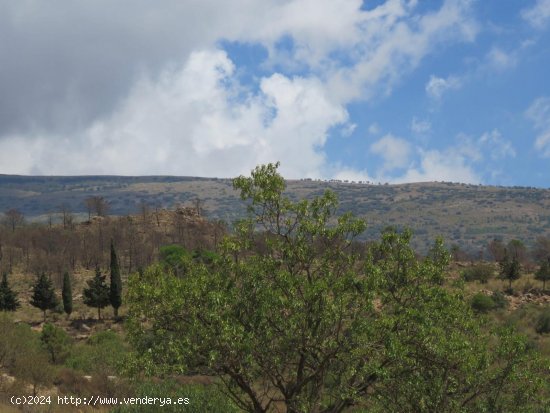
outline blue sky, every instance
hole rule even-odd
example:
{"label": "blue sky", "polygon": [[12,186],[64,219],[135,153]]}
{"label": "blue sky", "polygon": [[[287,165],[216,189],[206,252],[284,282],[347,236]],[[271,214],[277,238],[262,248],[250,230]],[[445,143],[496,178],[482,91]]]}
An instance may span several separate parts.
{"label": "blue sky", "polygon": [[153,5],[145,1],[60,2],[66,6],[53,11],[38,0],[15,2],[0,0],[0,53],[3,63],[0,73],[0,173],[39,174],[110,174],[141,175],[162,174],[229,177],[247,173],[258,163],[280,161],[283,175],[293,178],[330,178],[386,182],[446,181],[550,188],[550,0],[399,0],[377,1],[343,0],[255,0],[184,2],[166,1]]}

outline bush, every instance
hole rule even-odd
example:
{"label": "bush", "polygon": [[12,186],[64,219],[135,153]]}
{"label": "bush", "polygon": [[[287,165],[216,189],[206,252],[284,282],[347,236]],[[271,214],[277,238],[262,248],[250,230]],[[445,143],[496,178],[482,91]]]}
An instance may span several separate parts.
{"label": "bush", "polygon": [[502,309],[507,308],[509,303],[505,295],[500,291],[494,291],[491,297],[495,305],[495,309]]}
{"label": "bush", "polygon": [[474,311],[478,313],[486,313],[496,308],[496,304],[492,297],[482,293],[477,293],[479,294],[474,295],[471,302],[471,306]]}
{"label": "bush", "polygon": [[547,309],[541,313],[538,318],[536,323],[535,330],[538,334],[545,334],[550,333],[550,309]]}
{"label": "bush", "polygon": [[478,281],[483,284],[487,283],[489,279],[493,277],[494,271],[494,267],[490,264],[477,264],[462,271],[462,275],[465,281],[470,282],[474,281]]}
{"label": "bush", "polygon": [[79,344],[74,346],[71,354],[65,362],[65,366],[89,374],[93,374],[99,372],[109,375],[115,375],[118,373],[120,364],[123,360],[127,351],[127,347],[120,336],[112,331],[104,331],[92,335],[85,344]]}

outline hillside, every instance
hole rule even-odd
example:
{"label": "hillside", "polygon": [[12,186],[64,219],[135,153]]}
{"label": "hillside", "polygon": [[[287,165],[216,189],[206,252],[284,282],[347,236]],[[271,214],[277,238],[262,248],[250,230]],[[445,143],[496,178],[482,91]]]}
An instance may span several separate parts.
{"label": "hillside", "polygon": [[[518,238],[529,244],[538,236],[550,236],[550,190],[533,188],[480,186],[450,183],[423,183],[392,185],[302,180],[288,182],[288,195],[293,198],[308,197],[320,194],[327,189],[334,190],[341,201],[341,211],[350,211],[365,218],[369,224],[366,237],[373,238],[387,225],[412,228],[415,232],[415,247],[424,250],[436,235],[442,235],[449,244],[457,244],[474,254],[485,248],[488,241],[496,237],[505,239]],[[135,214],[142,203],[153,207],[172,208],[176,205],[189,203],[196,198],[202,199],[206,218],[232,222],[245,214],[245,209],[232,187],[231,179],[160,176],[140,177],[96,176],[57,177],[0,175],[0,211],[16,208],[24,214],[28,221],[43,221],[51,214],[57,220],[61,205],[65,204],[77,217],[84,219],[87,215],[84,199],[91,196],[102,196],[110,203],[110,214],[117,215]]]}

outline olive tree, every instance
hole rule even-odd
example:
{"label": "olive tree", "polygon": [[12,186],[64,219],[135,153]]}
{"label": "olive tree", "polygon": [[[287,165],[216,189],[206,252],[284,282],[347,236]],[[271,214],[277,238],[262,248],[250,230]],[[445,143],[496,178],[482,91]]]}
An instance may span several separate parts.
{"label": "olive tree", "polygon": [[202,372],[219,376],[228,394],[241,409],[251,412],[285,411],[290,412],[341,412],[352,406],[364,406],[370,411],[482,411],[494,407],[515,409],[540,399],[537,389],[538,378],[531,367],[534,363],[526,342],[506,331],[490,335],[474,315],[460,292],[442,283],[449,256],[439,240],[425,259],[419,260],[410,246],[411,232],[384,231],[381,240],[365,250],[354,247],[356,238],[365,230],[365,222],[347,213],[337,216],[338,202],[330,190],[315,199],[293,202],[284,196],[285,181],[277,172],[278,163],[256,167],[250,177],[235,178],[234,185],[248,205],[250,218],[238,224],[234,234],[225,238],[213,263],[194,261],[183,275],[176,275],[165,266],[154,266],[130,278],[127,298],[129,338],[136,351],[128,370],[153,374]]}

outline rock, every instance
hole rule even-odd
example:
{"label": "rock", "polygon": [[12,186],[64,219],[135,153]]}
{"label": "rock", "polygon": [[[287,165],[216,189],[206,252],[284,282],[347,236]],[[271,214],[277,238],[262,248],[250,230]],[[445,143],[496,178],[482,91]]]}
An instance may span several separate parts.
{"label": "rock", "polygon": [[91,329],[88,325],[84,324],[82,324],[80,328],[85,331],[91,331]]}

